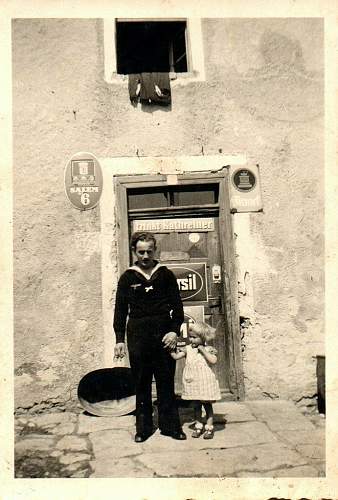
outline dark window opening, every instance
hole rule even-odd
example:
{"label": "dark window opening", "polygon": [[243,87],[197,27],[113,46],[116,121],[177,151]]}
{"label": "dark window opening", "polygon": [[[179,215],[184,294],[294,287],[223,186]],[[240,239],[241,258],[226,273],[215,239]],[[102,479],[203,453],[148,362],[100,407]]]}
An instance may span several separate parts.
{"label": "dark window opening", "polygon": [[168,195],[167,191],[162,188],[148,188],[144,189],[134,189],[130,192],[128,192],[128,209],[130,210],[134,209],[153,208],[161,208],[169,206],[168,201]]}
{"label": "dark window opening", "polygon": [[152,208],[166,208],[184,206],[196,206],[217,204],[219,196],[219,184],[208,184],[206,185],[184,185],[172,187],[165,187],[139,188],[128,190],[128,210],[134,210]]}
{"label": "dark window opening", "polygon": [[147,72],[187,72],[186,21],[162,21],[132,22],[116,21],[116,38],[117,74],[131,74]]}

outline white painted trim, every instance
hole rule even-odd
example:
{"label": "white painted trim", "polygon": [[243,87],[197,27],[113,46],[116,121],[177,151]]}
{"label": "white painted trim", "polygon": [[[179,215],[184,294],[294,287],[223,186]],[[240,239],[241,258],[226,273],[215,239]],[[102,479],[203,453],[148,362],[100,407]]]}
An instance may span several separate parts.
{"label": "white painted trim", "polygon": [[[176,73],[176,79],[171,81],[172,86],[185,85],[195,81],[205,81],[204,48],[203,44],[202,23],[202,18],[181,18],[180,20],[187,20],[187,51],[188,73]],[[116,48],[115,31],[115,24],[116,18],[103,18],[104,44],[104,77],[106,82],[110,84],[121,84],[127,82],[127,76],[117,74]],[[150,20],[159,21],[178,20],[177,18],[155,18]],[[132,19],[122,19],[128,21],[132,21]],[[133,19],[136,21],[146,19]]]}
{"label": "white painted trim", "polygon": [[196,73],[196,78],[193,80],[205,81],[205,75],[204,52],[203,38],[202,27],[202,20],[199,18],[188,18],[187,21],[188,43],[188,49],[190,53],[190,66],[192,72]]}
{"label": "white painted trim", "polygon": [[115,219],[115,194],[113,186],[114,177],[118,175],[151,174],[162,174],[217,171],[228,165],[244,165],[248,162],[245,154],[232,155],[191,156],[169,157],[120,157],[98,158],[101,166],[103,178],[103,189],[100,201],[101,235],[101,247],[102,299],[103,321],[104,361],[106,367],[112,366],[113,358],[113,350],[115,343],[115,336],[113,331],[112,322],[114,304],[112,298],[114,287],[117,283],[118,275],[117,259],[113,258],[113,248],[116,244]]}
{"label": "white painted trim", "polygon": [[116,74],[116,61],[115,38],[115,19],[106,18],[103,20],[104,42],[104,67],[105,81],[112,84],[113,80],[114,71]]}
{"label": "white painted trim", "polygon": [[114,173],[114,175],[155,174],[178,174],[188,172],[218,170],[225,166],[232,165],[246,165],[247,161],[247,156],[243,154],[223,155],[206,155],[186,156],[166,157],[162,156],[154,157],[144,156],[122,157],[116,157],[102,158],[99,160],[102,168]]}

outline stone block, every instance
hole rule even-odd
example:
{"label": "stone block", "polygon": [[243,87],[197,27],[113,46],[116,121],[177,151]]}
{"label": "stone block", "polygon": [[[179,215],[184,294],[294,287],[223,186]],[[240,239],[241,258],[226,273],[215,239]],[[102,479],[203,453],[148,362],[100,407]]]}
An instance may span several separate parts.
{"label": "stone block", "polygon": [[300,413],[300,412],[292,402],[279,400],[277,401],[249,401],[246,403],[253,414],[258,420],[266,422],[269,428],[273,431],[280,431],[285,429],[292,430],[306,430],[310,431],[315,429],[315,427],[310,420]]}
{"label": "stone block", "polygon": [[39,427],[44,428],[56,425],[61,424],[72,422],[76,422],[77,415],[73,413],[69,412],[55,412],[51,413],[46,413],[34,415],[27,417],[28,422]]}
{"label": "stone block", "polygon": [[30,437],[23,439],[19,441],[15,444],[15,450],[16,454],[28,454],[34,451],[48,451],[54,449],[54,444],[55,440],[53,437],[46,435],[30,435]]}
{"label": "stone block", "polygon": [[107,459],[103,461],[101,460],[95,460],[90,462],[89,464],[93,470],[93,471],[90,475],[91,478],[108,478],[117,477],[121,478],[126,477],[135,478],[139,477],[143,478],[148,477],[154,477],[154,473],[146,467],[134,459],[130,458],[124,458],[117,460],[107,457]]}
{"label": "stone block", "polygon": [[67,472],[73,472],[78,470],[82,468],[83,466],[84,465],[80,462],[75,462],[66,466]]}
{"label": "stone block", "polygon": [[299,411],[293,402],[285,400],[278,400],[280,399],[273,400],[267,399],[269,400],[257,400],[253,401],[247,400],[245,403],[249,408],[252,413],[256,416],[263,416],[268,414],[281,413],[281,412],[286,413],[288,412],[299,413]]}
{"label": "stone block", "polygon": [[[280,444],[271,443],[257,446],[247,446],[238,448],[226,449],[204,449],[197,452],[191,450],[187,451],[181,449],[179,453],[171,451],[166,453],[145,453],[139,456],[138,460],[158,477],[234,477],[239,473],[244,471],[251,472],[256,472],[259,477],[260,472],[290,466],[306,465],[306,460],[294,451]],[[203,464],[197,474],[196,467],[196,460],[199,464]]]}
{"label": "stone block", "polygon": [[63,455],[59,460],[61,464],[68,465],[68,464],[72,464],[75,462],[86,461],[90,459],[91,457],[89,454],[85,453],[75,453],[77,454],[72,453],[72,454]]}
{"label": "stone block", "polygon": [[79,419],[78,434],[87,434],[103,430],[108,430],[123,429],[134,428],[135,424],[135,416],[129,415],[118,417],[99,417],[91,416],[84,414],[79,415]]}
{"label": "stone block", "polygon": [[[231,402],[217,402],[213,405],[215,416],[215,422],[220,421],[225,421],[229,423],[236,422],[242,422],[256,420],[249,408],[245,403]],[[222,420],[219,418],[222,417]]]}
{"label": "stone block", "polygon": [[323,446],[325,446],[325,433],[323,429],[315,429],[313,430],[285,430],[282,432],[278,432],[277,434],[281,440],[294,445],[303,444],[313,444]]}
{"label": "stone block", "polygon": [[261,472],[241,472],[237,474],[238,479],[239,478],[268,477],[274,478],[285,477],[291,477],[295,478],[300,477],[318,477],[319,473],[317,469],[310,466],[306,465],[304,466],[293,467],[278,469],[273,471]]}
{"label": "stone block", "polygon": [[21,417],[17,418],[16,417],[16,421],[17,425],[24,426],[28,423],[28,422],[27,418]]}
{"label": "stone block", "polygon": [[76,478],[84,478],[88,477],[88,469],[82,469],[78,471],[77,471],[69,477]]}
{"label": "stone block", "polygon": [[178,441],[166,436],[161,435],[158,429],[146,442],[140,444],[133,442],[134,433],[122,433],[118,430],[108,434],[107,431],[98,432],[90,435],[94,449],[103,447],[107,449],[116,456],[126,456],[132,454],[141,452],[148,453],[157,453],[161,452],[165,454],[168,451],[178,452],[190,450],[219,449],[232,448],[238,446],[245,446],[273,442],[277,442],[276,437],[269,430],[265,424],[254,421],[227,425],[225,429],[215,425],[215,437],[211,440],[206,440],[201,436],[199,439],[191,438],[192,431],[189,427],[189,424],[184,424],[183,429],[187,436],[187,441]]}
{"label": "stone block", "polygon": [[142,453],[163,453],[164,455],[168,452],[174,452],[181,453],[181,451],[198,449],[200,445],[196,442],[200,440],[190,438],[189,433],[191,433],[187,428],[189,424],[184,424],[183,427],[184,432],[187,434],[187,441],[179,441],[175,440],[168,436],[164,436],[160,434],[159,429],[146,441],[142,445]]}
{"label": "stone block", "polygon": [[203,442],[202,447],[223,448],[231,448],[239,446],[246,446],[273,442],[277,442],[277,439],[264,423],[253,421],[249,422],[234,423],[226,425],[225,430],[217,431],[217,426],[215,426],[215,435],[213,440],[204,440],[203,437],[193,441]]}
{"label": "stone block", "polygon": [[81,437],[77,436],[65,436],[56,444],[56,448],[62,450],[82,451],[87,450],[87,443],[85,439]]}
{"label": "stone block", "polygon": [[57,435],[66,435],[73,434],[75,430],[75,424],[73,423],[65,423],[63,424],[58,425],[49,431],[52,432],[50,433]]}
{"label": "stone block", "polygon": [[90,440],[92,444],[94,456],[99,460],[104,461],[113,458],[115,459],[121,457],[140,454],[142,450],[142,444],[136,443],[134,442],[134,438],[132,434],[126,430],[116,430],[112,431],[108,430],[100,431],[90,434]]}
{"label": "stone block", "polygon": [[58,450],[55,450],[51,452],[50,455],[52,457],[58,457],[62,455],[62,451]]}
{"label": "stone block", "polygon": [[296,450],[302,455],[311,459],[321,460],[325,460],[325,446],[321,446],[313,444],[305,444],[303,445],[298,445],[296,446]]}
{"label": "stone block", "polygon": [[299,415],[296,417],[284,415],[279,415],[279,416],[268,418],[264,420],[268,426],[272,431],[290,430],[306,430],[310,432],[315,429],[315,428],[311,422],[301,415]]}

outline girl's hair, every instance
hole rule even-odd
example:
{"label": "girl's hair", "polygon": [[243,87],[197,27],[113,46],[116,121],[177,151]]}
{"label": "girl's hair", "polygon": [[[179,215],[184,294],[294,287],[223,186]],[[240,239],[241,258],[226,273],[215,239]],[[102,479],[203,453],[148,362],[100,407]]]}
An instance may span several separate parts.
{"label": "girl's hair", "polygon": [[209,325],[203,322],[195,322],[194,324],[193,322],[194,331],[201,339],[204,343],[205,342],[209,341],[215,338],[216,329]]}
{"label": "girl's hair", "polygon": [[135,250],[137,245],[138,241],[145,241],[150,242],[148,241],[153,241],[154,247],[155,250],[156,248],[156,239],[153,233],[148,232],[144,231],[140,231],[132,234],[131,238],[130,245],[133,250]]}

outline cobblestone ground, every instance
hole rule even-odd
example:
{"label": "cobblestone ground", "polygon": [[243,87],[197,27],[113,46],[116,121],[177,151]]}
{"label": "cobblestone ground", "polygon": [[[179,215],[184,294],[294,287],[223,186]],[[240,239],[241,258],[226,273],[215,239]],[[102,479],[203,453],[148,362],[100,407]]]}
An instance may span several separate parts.
{"label": "cobblestone ground", "polygon": [[305,416],[291,401],[250,401],[245,402],[223,402],[214,404],[216,417],[215,436],[213,440],[191,439],[192,413],[190,409],[181,409],[184,430],[189,438],[185,441],[179,442],[159,434],[158,430],[144,443],[134,443],[134,416],[112,417],[96,417],[88,415],[81,408],[71,411],[48,412],[32,415],[18,416],[15,420],[15,478],[146,477],[325,477],[325,418],[315,412]]}

